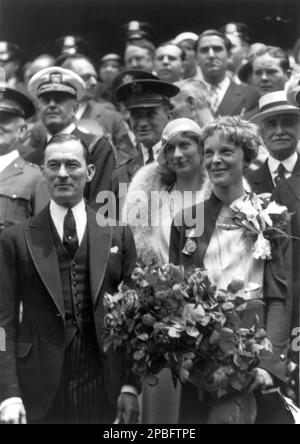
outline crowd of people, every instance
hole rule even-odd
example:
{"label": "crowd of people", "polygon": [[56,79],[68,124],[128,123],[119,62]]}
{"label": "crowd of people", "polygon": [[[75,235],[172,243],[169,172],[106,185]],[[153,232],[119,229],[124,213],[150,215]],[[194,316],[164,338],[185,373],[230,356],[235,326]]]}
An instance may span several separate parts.
{"label": "crowd of people", "polygon": [[[82,40],[72,35],[60,39],[61,51],[57,55],[43,54],[21,66],[18,47],[12,43],[0,42],[0,327],[5,333],[5,349],[0,351],[0,423],[127,423],[166,424],[205,423],[210,421],[209,404],[199,401],[196,388],[188,382],[174,388],[168,369],[161,371],[157,386],[140,385],[129,368],[126,353],[110,349],[104,354],[103,343],[104,315],[103,298],[105,293],[114,294],[122,283],[132,286],[131,274],[138,260],[146,264],[196,266],[205,270],[216,289],[226,289],[234,277],[257,286],[255,298],[264,301],[264,325],[272,347],[253,370],[249,390],[257,394],[275,387],[299,405],[299,350],[292,346],[299,330],[300,254],[300,79],[298,42],[293,57],[281,48],[253,41],[249,27],[242,23],[227,23],[220,29],[208,29],[199,34],[184,32],[155,47],[148,35],[146,24],[133,21],[128,24],[123,54],[104,54],[98,66],[88,56]],[[236,225],[233,208],[250,195],[266,195],[289,210],[290,220],[284,229],[287,235],[272,242],[272,255],[257,258],[246,228]],[[196,238],[195,247],[188,255],[185,250],[190,226],[174,223],[180,213],[186,222],[196,212],[203,220],[203,229]],[[153,191],[161,196],[160,206],[152,205]]]}

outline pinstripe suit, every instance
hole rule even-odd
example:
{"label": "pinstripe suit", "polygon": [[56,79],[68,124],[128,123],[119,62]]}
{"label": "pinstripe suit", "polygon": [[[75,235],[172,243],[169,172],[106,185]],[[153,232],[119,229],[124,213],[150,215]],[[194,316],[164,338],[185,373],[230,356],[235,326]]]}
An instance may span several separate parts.
{"label": "pinstripe suit", "polygon": [[[0,326],[5,329],[7,337],[7,351],[0,354],[0,402],[11,397],[21,397],[26,408],[28,421],[39,422],[53,417],[53,412],[62,407],[67,393],[73,396],[75,392],[66,390],[65,381],[73,381],[73,371],[82,376],[85,389],[91,394],[93,390],[87,388],[88,384],[99,384],[94,376],[101,367],[101,387],[103,395],[99,401],[99,407],[102,411],[100,421],[111,421],[122,383],[132,383],[125,373],[127,369],[122,354],[112,353],[103,358],[102,353],[102,342],[104,310],[102,300],[104,292],[114,293],[121,281],[129,283],[136,256],[133,238],[130,230],[126,227],[98,227],[96,220],[96,213],[87,207],[87,258],[89,290],[95,329],[95,344],[82,340],[76,335],[71,347],[66,347],[66,338],[68,327],[59,261],[54,239],[49,209],[48,205],[40,214],[25,223],[6,229],[0,238],[0,267],[1,271],[0,292]],[[74,404],[70,403],[66,420],[81,416],[81,409],[71,412]],[[23,319],[20,326],[17,322],[17,308],[21,301],[23,305]],[[79,355],[86,357],[79,363],[74,362]],[[90,396],[88,408],[97,401]],[[111,247],[116,247],[117,253],[111,253]],[[92,420],[91,411],[86,416]],[[84,392],[76,391],[78,396]]]}

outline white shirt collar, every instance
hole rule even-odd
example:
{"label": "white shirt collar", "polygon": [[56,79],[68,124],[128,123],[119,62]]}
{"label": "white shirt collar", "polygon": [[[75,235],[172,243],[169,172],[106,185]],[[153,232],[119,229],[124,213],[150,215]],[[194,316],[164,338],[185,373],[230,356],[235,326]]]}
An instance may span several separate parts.
{"label": "white shirt collar", "polygon": [[[80,244],[83,238],[87,223],[86,206],[84,200],[81,200],[76,206],[72,208],[72,210],[75,220],[78,239]],[[63,229],[64,219],[68,211],[66,207],[59,205],[52,200],[51,199],[50,206],[50,214],[57,231],[61,240],[63,240]]]}
{"label": "white shirt collar", "polygon": [[209,83],[203,79],[202,81],[206,86],[208,90],[209,91],[210,91],[216,87],[217,89],[222,90],[227,90],[230,84],[230,79],[227,75],[221,82],[216,85],[213,85]]}
{"label": "white shirt collar", "polygon": [[282,161],[280,161],[271,156],[269,157],[268,162],[269,168],[271,173],[273,174],[277,173],[278,168],[280,163],[282,163],[285,167],[288,173],[292,174],[298,159],[298,155],[296,151],[288,158]]}
{"label": "white shirt collar", "polygon": [[19,153],[18,150],[14,150],[9,153],[1,156],[0,157],[0,172],[4,171],[9,165],[19,157]]}
{"label": "white shirt collar", "polygon": [[[73,121],[70,125],[54,135],[61,134],[70,134],[76,129],[76,125]],[[54,136],[47,132],[47,142]]]}
{"label": "white shirt collar", "polygon": [[296,151],[288,158],[283,161],[280,161],[271,156],[269,156],[268,160],[268,164],[269,168],[273,181],[277,176],[277,171],[280,164],[281,163],[283,164],[286,170],[286,178],[289,178],[292,174],[295,167],[298,159],[298,155]]}

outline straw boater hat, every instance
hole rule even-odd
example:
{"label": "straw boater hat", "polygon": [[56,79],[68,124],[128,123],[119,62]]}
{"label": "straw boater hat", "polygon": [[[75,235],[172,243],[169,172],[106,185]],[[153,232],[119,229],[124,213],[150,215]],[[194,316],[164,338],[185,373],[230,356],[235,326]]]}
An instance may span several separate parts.
{"label": "straw boater hat", "polygon": [[259,99],[259,113],[253,116],[250,120],[254,123],[259,125],[266,119],[274,115],[283,114],[292,114],[296,115],[300,117],[300,112],[299,108],[295,106],[288,103],[287,98],[286,92],[282,90],[283,91],[278,91],[266,94]]}

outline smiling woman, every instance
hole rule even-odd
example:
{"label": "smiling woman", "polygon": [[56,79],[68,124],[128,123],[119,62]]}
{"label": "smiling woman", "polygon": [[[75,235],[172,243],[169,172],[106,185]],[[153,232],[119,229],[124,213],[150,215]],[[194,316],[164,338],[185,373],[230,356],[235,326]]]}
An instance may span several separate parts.
{"label": "smiling woman", "polygon": [[[188,239],[186,226],[177,227],[174,222],[171,229],[170,252],[170,262],[176,265],[183,265],[187,268],[193,265],[206,270],[209,279],[220,292],[227,290],[233,278],[241,280],[249,291],[249,300],[263,299],[265,303],[265,313],[258,312],[262,324],[266,318],[265,326],[269,338],[273,345],[273,354],[262,355],[258,367],[253,370],[253,380],[250,389],[266,388],[274,384],[273,375],[284,382],[291,312],[290,247],[288,235],[280,236],[272,241],[272,252],[267,258],[263,255],[256,255],[254,246],[259,242],[258,232],[250,234],[247,227],[255,214],[263,215],[262,207],[255,207],[255,203],[259,200],[258,196],[246,192],[243,187],[243,174],[246,167],[255,159],[258,149],[262,142],[254,125],[237,117],[221,117],[204,127],[201,139],[204,147],[204,163],[211,181],[213,190],[210,198],[204,202],[204,233],[196,239],[192,254],[187,255],[184,247]],[[183,388],[182,394],[180,422],[191,423],[211,421],[209,407],[200,403],[195,390],[187,383]],[[245,223],[239,223],[236,214],[236,208],[247,208],[244,215]],[[239,416],[239,407],[235,417],[224,418],[225,422],[235,423]],[[194,213],[197,206],[187,211]],[[252,314],[248,321],[252,324]],[[239,404],[243,408],[242,400]],[[289,230],[287,226],[282,229]],[[255,292],[250,289],[255,287]]]}
{"label": "smiling woman", "polygon": [[[153,261],[161,264],[168,263],[170,231],[173,217],[184,207],[188,207],[204,199],[209,193],[209,188],[203,168],[203,157],[202,146],[200,142],[201,128],[192,120],[185,118],[180,118],[169,122],[165,127],[161,137],[162,147],[158,161],[143,167],[136,173],[130,185],[123,211],[123,218],[132,226],[139,259],[148,264]],[[180,389],[175,390],[171,378],[171,374],[166,370],[160,374],[160,383],[155,387],[151,387],[145,384],[143,395],[143,401],[142,422],[149,424],[178,424]],[[142,223],[146,220],[148,224]]]}

